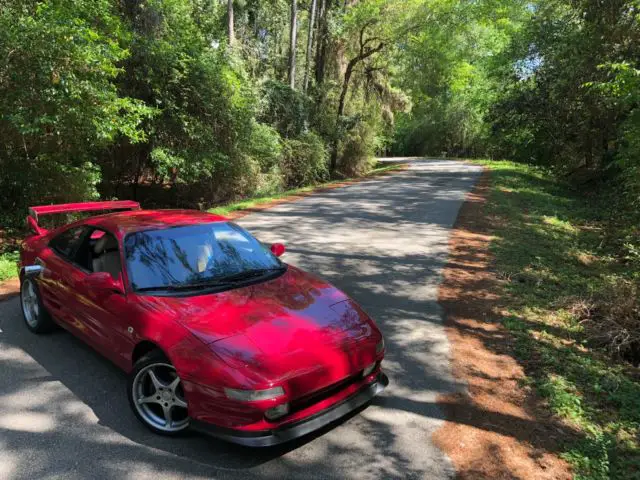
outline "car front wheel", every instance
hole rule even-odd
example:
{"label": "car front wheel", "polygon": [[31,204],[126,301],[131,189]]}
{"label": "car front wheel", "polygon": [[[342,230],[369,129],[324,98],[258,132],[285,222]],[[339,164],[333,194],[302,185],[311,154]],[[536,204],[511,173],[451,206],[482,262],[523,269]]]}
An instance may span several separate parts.
{"label": "car front wheel", "polygon": [[128,396],[132,409],[139,420],[155,433],[172,436],[181,433],[189,427],[189,419],[186,400],[180,379],[175,369],[161,351],[153,351],[137,361],[128,381]]}
{"label": "car front wheel", "polygon": [[22,310],[25,323],[28,329],[35,333],[47,333],[55,329],[55,324],[43,305],[41,299],[38,287],[35,281],[30,278],[25,278],[22,282],[20,292]]}

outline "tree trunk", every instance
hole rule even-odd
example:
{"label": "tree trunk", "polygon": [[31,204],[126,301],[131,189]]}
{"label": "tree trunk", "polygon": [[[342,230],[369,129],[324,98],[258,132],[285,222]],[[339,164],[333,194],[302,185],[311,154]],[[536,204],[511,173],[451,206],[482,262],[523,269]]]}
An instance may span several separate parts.
{"label": "tree trunk", "polygon": [[142,174],[145,153],[144,149],[139,149],[137,157],[137,161],[136,170],[134,181],[132,187],[132,195],[134,200],[138,200],[138,187],[140,182],[140,178]]}
{"label": "tree trunk", "polygon": [[337,114],[339,119],[343,115],[344,111],[345,103],[351,76],[353,72],[353,68],[356,66],[359,61],[358,58],[351,60],[348,64],[345,72],[338,108]]}
{"label": "tree trunk", "polygon": [[297,28],[297,0],[291,0],[291,9],[290,32],[289,64],[289,71],[288,75],[289,79],[289,84],[292,89],[295,89],[295,81],[296,59]]}
{"label": "tree trunk", "polygon": [[235,41],[234,24],[234,13],[233,0],[228,0],[227,4],[228,24],[228,34],[229,46],[233,45]]}
{"label": "tree trunk", "polygon": [[[337,125],[338,129],[343,115],[346,102],[346,97],[354,67],[357,65],[359,56],[349,62],[346,69],[338,105],[337,116]],[[339,139],[337,134],[335,136],[331,150],[330,165],[330,172],[334,173],[337,167],[338,147]]]}
{"label": "tree trunk", "polygon": [[[380,42],[379,45],[374,48],[367,48],[367,44],[370,40],[364,42],[363,37],[366,26],[361,30],[360,39],[360,51],[358,55],[350,60],[345,71],[342,88],[339,100],[337,115],[337,125],[339,126],[341,120],[344,113],[347,95],[351,77],[354,69],[358,64],[384,48],[384,43]],[[331,152],[330,167],[331,172],[334,172],[337,166],[338,146],[339,138],[336,134]]]}
{"label": "tree trunk", "polygon": [[315,75],[317,85],[320,84],[324,81],[326,52],[327,46],[327,35],[328,31],[327,26],[327,15],[328,9],[327,4],[327,0],[321,0],[318,19],[318,30],[316,54]]}
{"label": "tree trunk", "polygon": [[308,33],[307,44],[305,69],[303,87],[303,91],[306,93],[308,89],[309,71],[310,67],[311,57],[313,46],[313,32],[315,20],[316,8],[317,0],[312,0],[310,11]]}

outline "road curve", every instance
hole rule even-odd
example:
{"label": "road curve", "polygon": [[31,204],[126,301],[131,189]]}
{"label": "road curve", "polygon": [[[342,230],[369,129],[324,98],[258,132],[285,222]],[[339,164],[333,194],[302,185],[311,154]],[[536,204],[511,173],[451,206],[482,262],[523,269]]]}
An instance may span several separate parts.
{"label": "road curve", "polygon": [[125,377],[119,370],[64,331],[45,336],[33,336],[23,326],[17,298],[0,304],[0,479],[64,478],[68,479],[101,478],[256,478],[260,479],[305,478],[448,478],[454,473],[448,459],[432,443],[431,434],[442,423],[442,414],[435,401],[436,395],[459,389],[450,373],[447,342],[436,297],[442,268],[446,262],[449,234],[462,201],[481,173],[481,168],[455,161],[419,160],[402,173],[320,193],[247,216],[237,221],[265,242],[282,241],[287,245],[286,261],[319,274],[354,297],[377,322],[387,338],[386,370],[391,382],[387,390],[364,410],[301,441],[271,449],[251,450],[197,435],[172,440],[155,436],[141,426],[130,411],[125,395]]}

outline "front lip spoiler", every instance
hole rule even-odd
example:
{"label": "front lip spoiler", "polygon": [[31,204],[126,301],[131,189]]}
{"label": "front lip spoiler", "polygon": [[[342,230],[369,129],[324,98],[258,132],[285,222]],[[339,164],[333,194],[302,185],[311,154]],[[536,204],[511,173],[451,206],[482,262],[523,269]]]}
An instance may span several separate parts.
{"label": "front lip spoiler", "polygon": [[349,397],[323,411],[292,424],[289,424],[277,429],[252,432],[241,431],[220,427],[204,422],[196,420],[191,420],[191,428],[200,432],[234,443],[250,447],[264,447],[273,446],[293,440],[326,426],[365,404],[385,389],[389,382],[388,377],[381,371],[375,381],[367,385]]}

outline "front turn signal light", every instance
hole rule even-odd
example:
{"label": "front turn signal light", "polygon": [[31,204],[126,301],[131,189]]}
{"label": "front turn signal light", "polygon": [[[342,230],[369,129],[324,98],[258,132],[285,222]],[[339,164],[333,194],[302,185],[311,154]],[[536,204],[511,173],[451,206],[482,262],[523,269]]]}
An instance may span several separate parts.
{"label": "front turn signal light", "polygon": [[285,403],[269,409],[265,411],[265,415],[267,419],[272,421],[282,417],[289,413],[289,403]]}
{"label": "front turn signal light", "polygon": [[226,388],[224,389],[226,396],[230,399],[246,402],[268,400],[276,398],[284,395],[284,391],[282,387],[275,387],[270,389],[260,390],[245,390]]}

